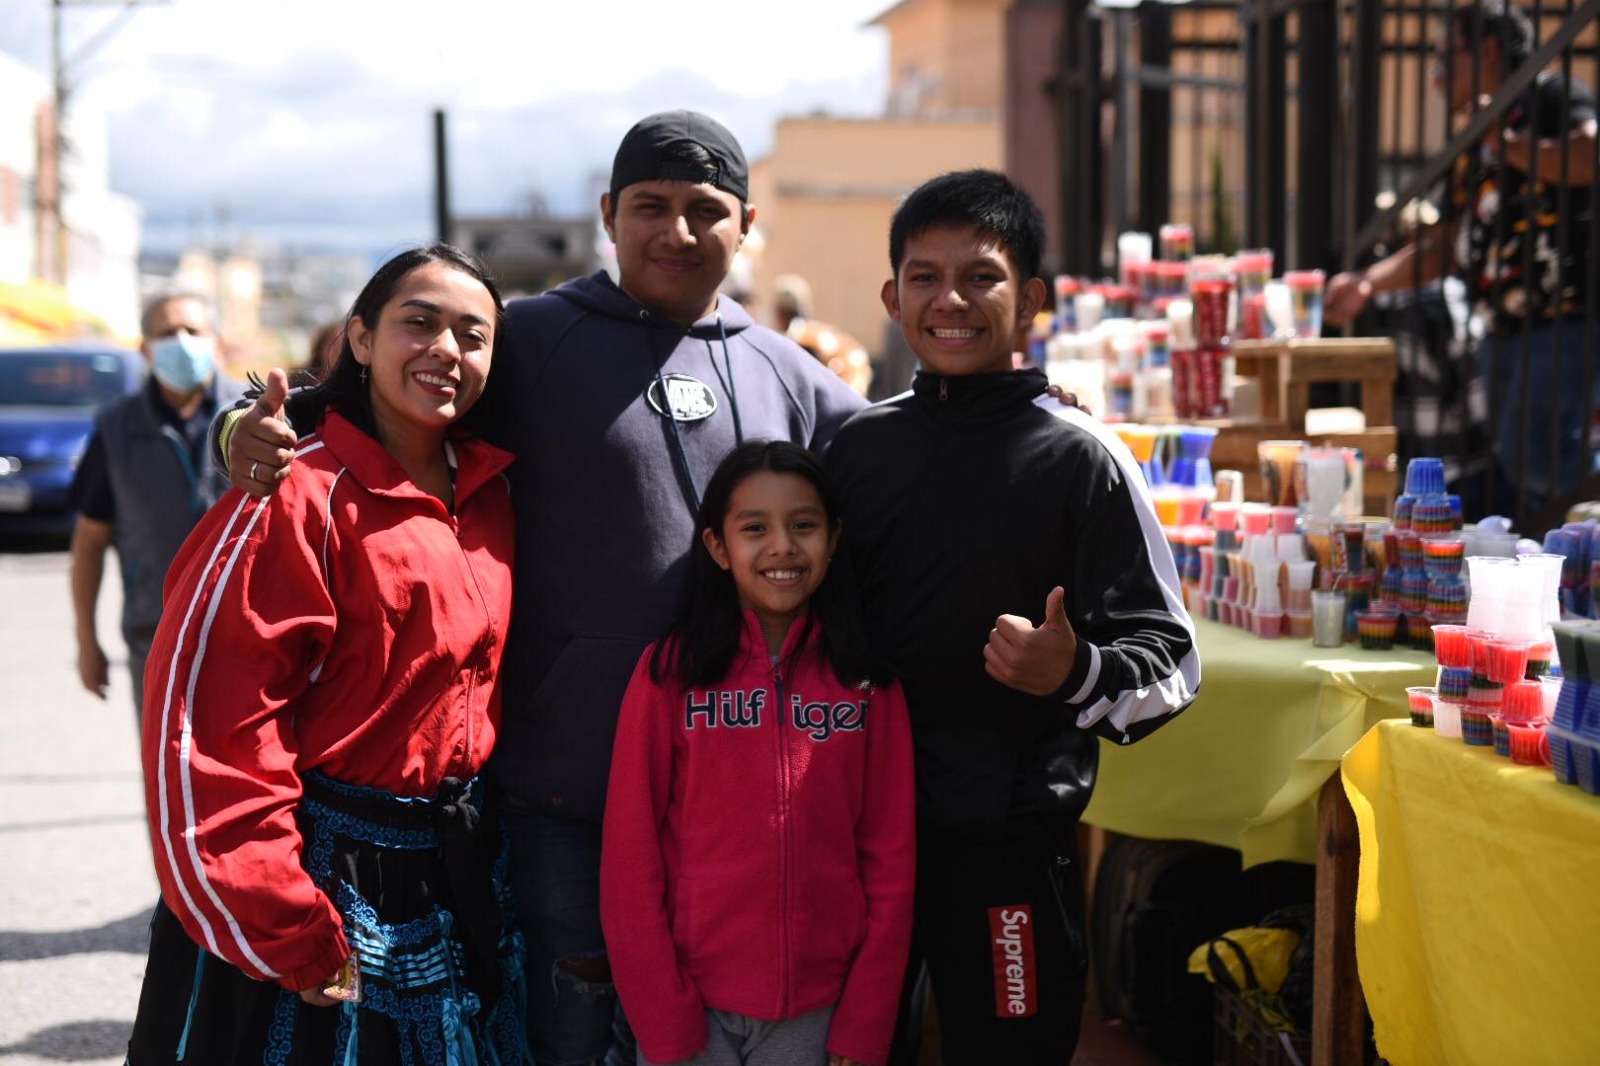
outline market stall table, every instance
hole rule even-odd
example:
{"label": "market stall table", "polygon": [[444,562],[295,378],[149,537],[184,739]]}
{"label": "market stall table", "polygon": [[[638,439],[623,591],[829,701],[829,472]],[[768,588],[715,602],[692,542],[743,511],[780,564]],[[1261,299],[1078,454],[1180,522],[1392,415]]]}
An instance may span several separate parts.
{"label": "market stall table", "polygon": [[1377,653],[1349,643],[1341,648],[1316,648],[1306,639],[1263,640],[1232,626],[1196,619],[1202,678],[1199,698],[1179,718],[1134,746],[1102,745],[1099,777],[1083,821],[1105,829],[1146,838],[1196,840],[1239,849],[1245,866],[1281,859],[1315,862],[1317,858],[1317,796],[1335,772],[1342,756],[1378,720],[1409,715],[1406,686],[1433,684],[1436,669],[1431,654],[1403,648]]}
{"label": "market stall table", "polygon": [[1356,1061],[1363,1038],[1363,1012],[1353,957],[1356,833],[1349,806],[1343,800],[1336,771],[1344,753],[1381,719],[1410,715],[1405,687],[1434,683],[1434,657],[1415,650],[1366,651],[1351,643],[1339,648],[1316,648],[1308,640],[1263,640],[1241,630],[1197,618],[1202,677],[1199,698],[1179,718],[1136,745],[1124,748],[1102,742],[1100,773],[1084,821],[1095,828],[1148,838],[1196,840],[1239,849],[1246,866],[1279,859],[1317,863],[1317,926],[1313,1063],[1324,1066]]}
{"label": "market stall table", "polygon": [[1517,766],[1491,752],[1396,721],[1378,723],[1343,759],[1343,781],[1359,825],[1361,858],[1356,908],[1358,966],[1381,1055],[1398,1066],[1483,1063],[1566,1064],[1600,1060],[1600,846],[1600,798],[1557,782],[1549,769]]}

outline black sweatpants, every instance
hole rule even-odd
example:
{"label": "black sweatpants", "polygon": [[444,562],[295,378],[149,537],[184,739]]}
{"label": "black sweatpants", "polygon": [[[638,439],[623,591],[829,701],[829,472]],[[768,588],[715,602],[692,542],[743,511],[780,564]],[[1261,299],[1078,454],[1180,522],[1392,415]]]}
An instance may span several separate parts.
{"label": "black sweatpants", "polygon": [[[1084,931],[1084,888],[1073,826],[1050,835],[980,843],[945,834],[925,826],[920,829],[910,988],[923,964],[933,987],[945,1066],[1068,1066],[1077,1042],[1083,1008],[1087,965]],[[897,1033],[895,1063],[905,1062],[915,1044],[914,1033]],[[919,1023],[908,1018],[901,1027]]]}

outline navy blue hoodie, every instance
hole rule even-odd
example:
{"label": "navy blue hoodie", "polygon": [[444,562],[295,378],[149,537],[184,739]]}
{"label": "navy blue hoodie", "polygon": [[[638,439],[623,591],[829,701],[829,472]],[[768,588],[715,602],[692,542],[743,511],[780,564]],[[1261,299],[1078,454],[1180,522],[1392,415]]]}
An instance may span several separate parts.
{"label": "navy blue hoodie", "polygon": [[[685,329],[633,300],[601,273],[507,305],[509,348],[496,356],[494,392],[504,416],[492,438],[518,456],[510,470],[517,521],[514,614],[504,664],[503,726],[491,768],[500,787],[547,813],[597,822],[601,819],[618,711],[631,673],[646,645],[662,636],[676,612],[684,586],[697,502],[718,462],[741,439],[789,439],[820,451],[847,417],[865,404],[817,360],[778,333],[755,324],[741,305],[722,297],[715,314]],[[657,408],[677,411],[671,420]]]}

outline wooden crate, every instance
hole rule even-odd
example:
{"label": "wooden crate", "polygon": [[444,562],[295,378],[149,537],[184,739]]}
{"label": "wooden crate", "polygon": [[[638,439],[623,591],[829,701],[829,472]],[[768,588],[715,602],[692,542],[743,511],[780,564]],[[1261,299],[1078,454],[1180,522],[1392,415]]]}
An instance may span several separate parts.
{"label": "wooden crate", "polygon": [[1237,376],[1256,378],[1260,387],[1261,421],[1285,423],[1297,433],[1303,432],[1311,385],[1319,383],[1354,383],[1360,390],[1359,405],[1369,427],[1390,427],[1394,423],[1393,390],[1397,369],[1394,341],[1386,338],[1323,338],[1274,341],[1241,341],[1232,346]]}
{"label": "wooden crate", "polygon": [[[1386,338],[1325,338],[1272,341],[1240,341],[1233,346],[1236,376],[1257,379],[1261,409],[1259,418],[1202,420],[1197,424],[1213,426],[1220,430],[1211,455],[1213,470],[1234,469],[1244,474],[1245,499],[1261,500],[1265,496],[1257,447],[1262,440],[1299,439],[1314,445],[1361,448],[1365,462],[1363,477],[1364,510],[1368,515],[1388,517],[1398,490],[1395,455],[1398,437],[1394,422],[1393,391],[1397,370],[1394,342]],[[1358,386],[1360,407],[1367,419],[1364,432],[1309,435],[1304,431],[1310,386],[1319,383],[1346,383]]]}

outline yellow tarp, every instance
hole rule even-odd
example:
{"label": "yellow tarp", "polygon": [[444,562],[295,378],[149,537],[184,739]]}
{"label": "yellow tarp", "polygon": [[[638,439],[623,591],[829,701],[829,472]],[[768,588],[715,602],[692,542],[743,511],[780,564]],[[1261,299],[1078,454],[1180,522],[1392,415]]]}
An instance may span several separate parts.
{"label": "yellow tarp", "polygon": [[1343,760],[1343,782],[1359,823],[1361,852],[1355,937],[1361,983],[1374,1024],[1379,1054],[1397,1066],[1600,1063],[1600,799],[1557,782],[1549,769],[1516,766],[1504,758],[1401,722],[1382,722],[1365,737]]}
{"label": "yellow tarp", "polygon": [[40,340],[61,339],[104,332],[104,324],[98,317],[85,311],[73,303],[62,286],[36,279],[23,285],[0,281],[0,335],[16,332],[24,337],[16,343],[32,343]]}
{"label": "yellow tarp", "polygon": [[1405,649],[1369,653],[1352,644],[1339,649],[1318,649],[1305,639],[1262,640],[1239,629],[1201,620],[1196,623],[1203,672],[1199,698],[1180,718],[1139,743],[1124,748],[1102,742],[1099,778],[1084,820],[1110,830],[1148,838],[1196,840],[1240,849],[1245,866],[1280,859],[1313,862],[1316,857],[1316,797],[1348,749],[1381,718],[1409,715],[1405,687],[1433,684],[1437,672],[1431,655]]}

